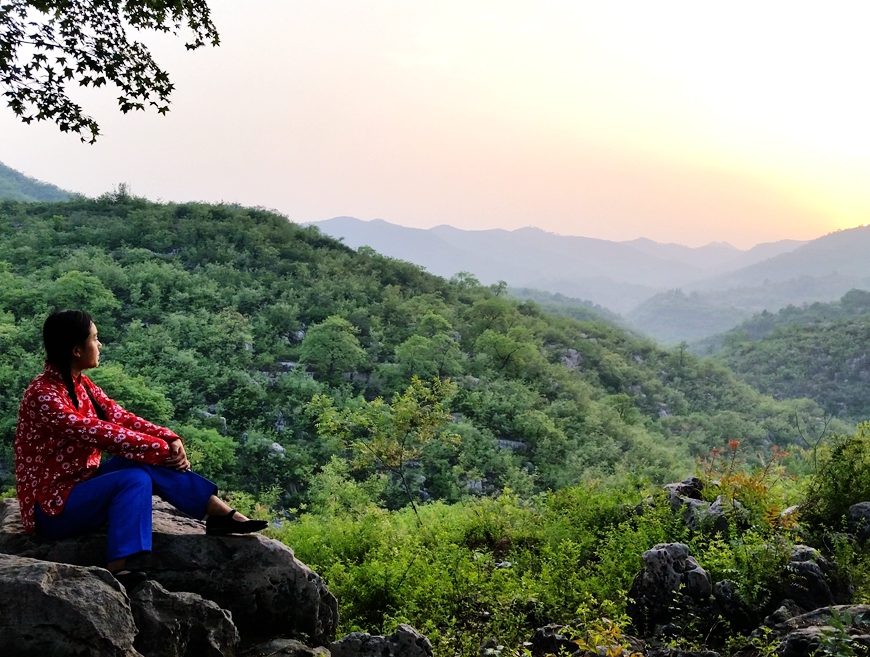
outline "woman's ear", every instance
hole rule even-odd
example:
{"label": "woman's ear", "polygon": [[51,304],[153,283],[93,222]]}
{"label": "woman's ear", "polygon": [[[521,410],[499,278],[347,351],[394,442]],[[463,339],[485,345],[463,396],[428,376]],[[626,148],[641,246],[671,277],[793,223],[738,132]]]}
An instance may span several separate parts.
{"label": "woman's ear", "polygon": [[72,356],[76,358],[81,357],[81,356],[83,352],[81,345],[77,345],[73,347],[72,352]]}

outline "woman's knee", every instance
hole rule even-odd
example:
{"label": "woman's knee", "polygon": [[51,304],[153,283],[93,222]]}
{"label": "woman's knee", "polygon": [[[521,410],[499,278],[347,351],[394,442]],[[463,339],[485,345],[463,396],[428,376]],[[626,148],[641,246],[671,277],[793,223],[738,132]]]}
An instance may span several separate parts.
{"label": "woman's knee", "polygon": [[120,490],[139,490],[145,492],[150,496],[152,489],[152,480],[150,476],[146,471],[136,468],[130,468],[118,472],[119,477],[117,483]]}

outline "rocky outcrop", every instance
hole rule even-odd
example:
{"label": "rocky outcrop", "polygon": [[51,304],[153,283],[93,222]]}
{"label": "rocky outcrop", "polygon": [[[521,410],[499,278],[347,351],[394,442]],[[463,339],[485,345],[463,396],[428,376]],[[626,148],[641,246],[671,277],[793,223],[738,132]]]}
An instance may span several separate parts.
{"label": "rocky outcrop", "polygon": [[[533,657],[546,657],[550,655],[569,655],[573,657],[583,657],[592,654],[581,647],[571,630],[566,626],[555,624],[550,624],[537,629],[529,641],[524,644]],[[597,654],[644,654],[646,650],[645,643],[638,638],[628,635],[622,635],[618,641],[608,645],[596,645]],[[607,640],[602,637],[598,637],[602,640]]]}
{"label": "rocky outcrop", "polygon": [[658,544],[643,554],[643,568],[634,579],[628,596],[631,601],[627,609],[635,626],[644,634],[658,623],[666,623],[673,618],[675,610],[688,605],[705,606],[709,604],[712,591],[711,581],[708,575],[689,554],[689,547],[680,543]]}
{"label": "rocky outcrop", "polygon": [[847,514],[847,519],[849,531],[853,534],[858,541],[864,542],[870,539],[870,502],[860,502],[849,507]]}
{"label": "rocky outcrop", "polygon": [[405,624],[400,624],[395,633],[388,636],[375,636],[360,632],[354,632],[331,644],[330,649],[331,657],[433,657],[433,649],[428,639],[410,626]]}
{"label": "rocky outcrop", "polygon": [[0,554],[0,655],[7,657],[29,657],[35,655],[87,655],[91,657],[142,657],[133,647],[136,630],[130,604],[122,587],[105,569],[74,566]]}
{"label": "rocky outcrop", "polygon": [[148,581],[131,591],[129,595],[133,616],[138,632],[133,645],[145,657],[235,657],[235,647],[239,641],[239,635],[230,614],[213,602],[192,593],[170,593],[156,582]]}
{"label": "rocky outcrop", "polygon": [[[337,602],[318,575],[296,559],[291,549],[279,542],[259,535],[217,537],[205,535],[203,524],[183,516],[168,505],[155,498],[153,552],[129,560],[130,567],[141,569],[168,591],[194,593],[231,612],[243,645],[252,645],[283,636],[305,635],[313,645],[328,645],[334,638],[338,620]],[[16,500],[8,499],[0,502],[0,552],[48,561],[84,566],[103,566],[105,557],[105,532],[98,531],[52,543],[23,533]]]}
{"label": "rocky outcrop", "polygon": [[788,596],[801,608],[808,611],[846,602],[851,598],[852,589],[849,584],[840,580],[838,569],[835,563],[826,559],[815,548],[797,544],[794,548],[787,567],[788,581]]}
{"label": "rocky outcrop", "polygon": [[867,651],[870,647],[870,605],[840,605],[818,609],[808,613],[796,616],[774,626],[773,631],[773,638],[780,641],[779,657],[812,657],[823,642],[847,644],[858,652]]}
{"label": "rocky outcrop", "polygon": [[703,481],[697,477],[689,477],[680,482],[666,484],[664,488],[672,506],[672,510],[677,510],[682,504],[680,498],[701,499],[704,486]]}
{"label": "rocky outcrop", "polygon": [[298,641],[290,639],[277,639],[257,646],[246,651],[241,657],[330,657],[329,651],[322,647],[311,648]]}

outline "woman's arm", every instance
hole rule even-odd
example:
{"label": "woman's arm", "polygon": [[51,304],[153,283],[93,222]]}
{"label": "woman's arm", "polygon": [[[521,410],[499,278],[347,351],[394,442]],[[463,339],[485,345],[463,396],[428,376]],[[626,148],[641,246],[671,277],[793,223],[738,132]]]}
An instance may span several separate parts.
{"label": "woman's arm", "polygon": [[168,442],[182,439],[169,429],[152,423],[126,410],[107,395],[87,377],[83,375],[82,382],[93,395],[94,399],[100,406],[106,417],[107,421],[141,433],[162,438]]}
{"label": "woman's arm", "polygon": [[116,424],[93,417],[85,417],[78,412],[69,400],[53,391],[45,390],[36,390],[24,400],[22,411],[28,414],[31,420],[39,424],[49,425],[56,435],[115,454],[154,465],[163,463],[170,455],[170,449],[167,440]]}

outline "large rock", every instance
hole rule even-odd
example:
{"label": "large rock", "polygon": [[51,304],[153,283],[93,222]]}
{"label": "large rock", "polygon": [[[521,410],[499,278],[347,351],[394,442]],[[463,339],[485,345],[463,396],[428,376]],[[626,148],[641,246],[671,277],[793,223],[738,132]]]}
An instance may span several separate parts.
{"label": "large rock", "polygon": [[671,503],[673,510],[677,510],[682,504],[679,498],[702,499],[702,493],[704,486],[703,481],[697,477],[692,476],[687,478],[680,482],[667,484],[663,487]]}
{"label": "large rock", "polygon": [[156,582],[148,581],[133,590],[129,595],[135,624],[139,632],[134,640],[134,647],[145,657],[234,657],[239,635],[229,612],[196,594],[187,592],[177,593],[169,592]]}
{"label": "large rock", "polygon": [[354,632],[331,644],[330,649],[331,657],[433,657],[433,649],[428,639],[410,626],[405,624],[400,624],[394,634],[387,636],[375,636],[360,632]]}
{"label": "large rock", "polygon": [[242,657],[330,657],[330,652],[326,649],[322,647],[311,648],[298,641],[290,639],[276,639],[274,640],[254,647],[245,652]]}
{"label": "large rock", "polygon": [[712,588],[709,576],[689,554],[689,547],[680,543],[668,543],[657,545],[643,554],[643,568],[634,579],[628,595],[630,601],[627,610],[635,626],[644,633],[658,623],[665,623],[673,618],[675,610],[690,605],[705,607],[709,605]]}
{"label": "large rock", "polygon": [[[169,591],[195,593],[229,611],[245,646],[284,636],[305,635],[312,644],[326,646],[334,637],[338,621],[337,602],[318,575],[295,558],[291,549],[279,542],[259,535],[217,537],[206,536],[203,523],[185,517],[168,505],[155,498],[153,518],[153,552],[130,559],[130,567],[144,570]],[[102,566],[105,562],[105,531],[97,531],[59,541],[44,541],[39,536],[23,534],[17,500],[9,499],[0,502],[0,552],[82,566]]]}
{"label": "large rock", "polygon": [[[841,605],[817,609],[808,613],[796,616],[774,626],[773,631],[773,638],[780,641],[779,657],[811,657],[816,654],[824,638],[836,636],[838,641],[850,643],[859,652],[865,652],[870,645],[870,605]],[[834,613],[838,618],[834,619]]]}
{"label": "large rock", "polygon": [[849,507],[847,514],[847,518],[849,530],[861,542],[867,541],[870,537],[870,502],[860,502]]}
{"label": "large rock", "polygon": [[788,596],[803,609],[809,611],[849,601],[853,591],[851,586],[843,580],[835,563],[826,559],[814,548],[803,545],[796,545],[787,565],[788,589]]}
{"label": "large rock", "polygon": [[[524,645],[528,647],[533,657],[546,657],[550,655],[569,655],[573,657],[582,657],[591,654],[579,646],[577,638],[568,627],[556,624],[550,624],[537,629],[529,641]],[[620,641],[613,641],[605,645],[596,645],[597,653],[601,655],[608,654],[646,654],[646,644],[638,638],[628,635],[622,635]],[[602,637],[601,640],[608,641]]]}
{"label": "large rock", "polygon": [[123,589],[109,572],[101,568],[73,566],[8,555],[0,555],[0,655],[7,657],[57,656],[108,657],[142,657],[132,646],[136,630],[129,602]]}

